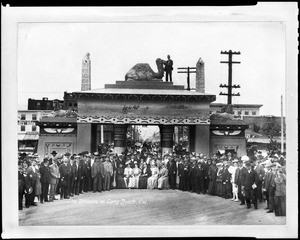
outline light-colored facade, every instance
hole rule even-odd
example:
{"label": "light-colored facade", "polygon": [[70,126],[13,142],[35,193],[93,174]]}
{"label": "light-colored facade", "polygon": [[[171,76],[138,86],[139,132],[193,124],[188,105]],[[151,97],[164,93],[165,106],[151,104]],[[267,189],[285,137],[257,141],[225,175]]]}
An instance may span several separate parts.
{"label": "light-colored facade", "polygon": [[[234,114],[235,116],[239,116],[243,117],[246,116],[250,116],[254,117],[256,116],[260,116],[260,108],[264,105],[258,104],[233,104],[233,108]],[[211,103],[210,108],[211,106],[211,113],[220,113],[222,108],[227,104],[219,103]]]}

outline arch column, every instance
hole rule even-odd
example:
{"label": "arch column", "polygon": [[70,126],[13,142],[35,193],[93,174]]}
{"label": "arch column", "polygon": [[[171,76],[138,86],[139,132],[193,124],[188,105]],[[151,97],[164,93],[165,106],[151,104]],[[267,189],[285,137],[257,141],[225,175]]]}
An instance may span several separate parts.
{"label": "arch column", "polygon": [[122,124],[115,124],[114,127],[114,153],[119,154],[120,154],[126,150],[126,137],[127,129],[128,125]]}
{"label": "arch column", "polygon": [[162,149],[162,153],[163,155],[167,152],[169,152],[171,155],[173,151],[173,139],[174,129],[174,125],[160,125],[161,144]]}

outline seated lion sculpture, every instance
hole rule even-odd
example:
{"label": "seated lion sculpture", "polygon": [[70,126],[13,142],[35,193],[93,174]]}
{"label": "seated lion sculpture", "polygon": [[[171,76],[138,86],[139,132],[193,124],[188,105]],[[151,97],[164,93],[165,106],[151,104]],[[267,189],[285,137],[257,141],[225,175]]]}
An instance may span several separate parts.
{"label": "seated lion sculpture", "polygon": [[148,81],[156,79],[162,79],[164,75],[163,63],[166,61],[159,58],[157,59],[156,60],[156,64],[158,69],[158,73],[153,71],[148,63],[139,63],[134,66],[126,73],[125,77],[125,81]]}

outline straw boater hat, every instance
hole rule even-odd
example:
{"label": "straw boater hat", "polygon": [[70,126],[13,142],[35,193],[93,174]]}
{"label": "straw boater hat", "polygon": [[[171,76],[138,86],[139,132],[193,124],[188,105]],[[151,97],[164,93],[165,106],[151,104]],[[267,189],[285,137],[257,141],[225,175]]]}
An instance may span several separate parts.
{"label": "straw boater hat", "polygon": [[236,163],[240,161],[238,159],[234,159],[232,162],[232,163]]}
{"label": "straw boater hat", "polygon": [[241,157],[241,159],[244,163],[245,162],[250,160],[248,156],[245,155]]}
{"label": "straw boater hat", "polygon": [[224,164],[220,162],[215,165],[218,167],[220,167]]}

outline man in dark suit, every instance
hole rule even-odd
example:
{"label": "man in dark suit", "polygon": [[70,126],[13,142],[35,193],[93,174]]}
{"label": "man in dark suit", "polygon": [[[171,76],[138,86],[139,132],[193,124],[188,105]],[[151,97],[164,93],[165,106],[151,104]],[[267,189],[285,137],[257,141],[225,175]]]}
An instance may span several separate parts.
{"label": "man in dark suit", "polygon": [[35,196],[35,189],[38,177],[38,171],[36,167],[36,161],[37,160],[33,159],[30,167],[27,168],[27,179],[28,183],[32,189],[32,191],[28,196],[27,200],[26,207],[30,205],[35,206],[37,206],[37,203],[34,202]]}
{"label": "man in dark suit", "polygon": [[178,164],[178,168],[179,184],[179,190],[185,191],[186,189],[184,190],[185,183],[183,182],[185,181],[184,174],[184,164],[183,159],[180,159],[180,162]]}
{"label": "man in dark suit", "polygon": [[68,163],[68,159],[65,157],[64,156],[63,162],[59,167],[60,176],[61,186],[60,199],[62,200],[63,198],[68,199],[69,199],[70,191],[69,187],[70,185],[69,181],[70,183],[71,168],[69,164]]}
{"label": "man in dark suit", "polygon": [[92,191],[93,189],[93,180],[91,172],[92,170],[92,160],[91,155],[90,153],[86,155],[87,158],[85,168],[85,185],[86,191]]}
{"label": "man in dark suit", "polygon": [[257,173],[254,169],[254,167],[250,162],[246,162],[245,167],[246,165],[247,171],[245,175],[244,181],[242,184],[242,188],[245,192],[245,196],[246,200],[247,208],[250,208],[251,206],[251,201],[254,206],[255,209],[257,209],[257,191],[258,177]]}
{"label": "man in dark suit", "polygon": [[204,185],[203,166],[201,162],[199,161],[198,161],[195,167],[195,171],[194,169],[195,175],[195,189],[197,194],[201,194],[200,193],[203,189]]}
{"label": "man in dark suit", "polygon": [[23,198],[25,191],[26,187],[26,183],[25,178],[26,175],[23,170],[23,163],[24,162],[20,161],[18,163],[18,182],[19,198],[19,210],[22,210],[23,208]]}
{"label": "man in dark suit", "polygon": [[195,171],[196,161],[197,159],[195,157],[191,157],[191,163],[189,164],[188,171],[188,178],[189,180],[188,191],[193,192],[195,192],[196,191],[195,186],[196,188],[195,179],[195,173],[194,169]]}
{"label": "man in dark suit", "polygon": [[46,202],[50,201],[48,199],[48,194],[50,182],[50,175],[49,160],[48,158],[44,158],[43,163],[40,168],[41,180],[41,195],[40,202],[43,203],[44,201]]}
{"label": "man in dark suit", "polygon": [[176,163],[174,158],[171,158],[171,159],[168,163],[167,165],[168,169],[169,180],[170,188],[174,190],[176,187],[176,180],[177,168]]}
{"label": "man in dark suit", "polygon": [[264,178],[263,187],[266,191],[267,207],[265,210],[269,209],[268,210],[267,213],[270,213],[274,211],[274,200],[275,184],[274,179],[275,181],[275,175],[272,169],[275,165],[271,164],[267,164],[269,165],[266,165],[267,171],[265,174]]}
{"label": "man in dark suit", "polygon": [[84,183],[84,161],[82,158],[78,161],[77,176],[77,192],[78,194],[82,194],[83,193]]}
{"label": "man in dark suit", "polygon": [[230,181],[231,179],[231,175],[228,170],[229,166],[230,166],[228,162],[226,161],[224,161],[224,165],[223,167],[224,171],[222,176],[223,192],[223,196],[226,200],[227,199],[231,198],[232,190],[231,192],[231,187],[232,185]]}
{"label": "man in dark suit", "polygon": [[167,83],[170,76],[170,82],[172,82],[172,74],[173,66],[173,62],[170,58],[170,55],[167,55],[168,60],[164,62],[165,68],[164,66],[164,70],[166,73],[166,81]]}
{"label": "man in dark suit", "polygon": [[259,163],[261,161],[259,160],[255,157],[254,158],[254,168],[257,173],[258,177],[258,181],[257,192],[258,195],[257,195],[259,202],[262,202],[262,186],[263,180],[265,173],[264,167]]}
{"label": "man in dark suit", "polygon": [[[96,156],[96,158],[92,166],[92,170],[91,173],[93,180],[93,192],[95,193],[96,191],[101,192],[102,192],[102,179],[103,177],[101,171],[100,161],[100,157],[98,156]],[[104,165],[101,162],[102,166]]]}
{"label": "man in dark suit", "polygon": [[206,194],[208,189],[209,181],[208,172],[209,168],[209,164],[207,163],[207,159],[205,156],[201,161],[203,176],[203,186],[202,190],[201,190],[203,194]]}
{"label": "man in dark suit", "polygon": [[245,176],[247,171],[247,169],[244,165],[243,161],[241,160],[238,161],[238,166],[235,178],[235,183],[238,187],[238,196],[241,202],[240,205],[245,205],[245,197],[243,193],[242,192],[242,184],[244,181]]}

